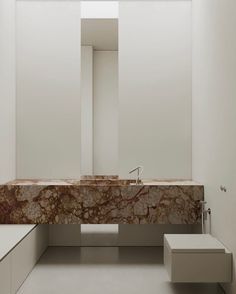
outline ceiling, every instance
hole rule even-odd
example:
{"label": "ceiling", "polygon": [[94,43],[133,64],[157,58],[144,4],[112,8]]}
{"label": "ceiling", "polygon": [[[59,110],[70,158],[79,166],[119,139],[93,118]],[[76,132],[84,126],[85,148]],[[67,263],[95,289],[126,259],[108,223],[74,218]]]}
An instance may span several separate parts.
{"label": "ceiling", "polygon": [[87,45],[93,46],[94,50],[105,51],[107,50],[116,51],[118,50],[118,19],[81,19],[81,42],[83,46]]}

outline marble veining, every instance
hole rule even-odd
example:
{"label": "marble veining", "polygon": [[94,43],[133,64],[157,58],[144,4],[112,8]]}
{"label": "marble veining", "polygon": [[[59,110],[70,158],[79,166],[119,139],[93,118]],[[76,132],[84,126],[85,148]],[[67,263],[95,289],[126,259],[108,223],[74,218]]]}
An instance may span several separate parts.
{"label": "marble veining", "polygon": [[142,185],[135,185],[134,181],[125,179],[111,178],[87,178],[85,177],[80,180],[16,180],[0,186],[0,223],[3,224],[112,224],[195,224],[200,222],[200,209],[199,200],[204,200],[204,187],[200,184],[191,181],[175,180],[145,180]]}

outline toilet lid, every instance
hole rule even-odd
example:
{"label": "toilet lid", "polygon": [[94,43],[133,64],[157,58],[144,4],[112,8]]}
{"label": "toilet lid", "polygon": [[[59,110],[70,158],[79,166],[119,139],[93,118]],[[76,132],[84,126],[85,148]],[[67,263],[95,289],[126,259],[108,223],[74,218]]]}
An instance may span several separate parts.
{"label": "toilet lid", "polygon": [[168,246],[172,252],[184,252],[188,253],[207,252],[215,253],[216,252],[220,253],[225,253],[225,248],[222,243],[212,236],[208,234],[165,234],[165,240]]}

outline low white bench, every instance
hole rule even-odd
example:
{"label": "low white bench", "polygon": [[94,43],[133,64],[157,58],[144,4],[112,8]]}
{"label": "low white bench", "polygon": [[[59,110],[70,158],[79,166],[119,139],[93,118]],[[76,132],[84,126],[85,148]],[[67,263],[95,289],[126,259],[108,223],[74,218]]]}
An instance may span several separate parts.
{"label": "low white bench", "polygon": [[39,258],[47,247],[48,243],[48,231],[46,226],[42,225],[0,225],[0,294],[15,294],[30,272],[36,263]]}
{"label": "low white bench", "polygon": [[222,243],[212,236],[208,234],[166,234],[164,237],[164,263],[168,272],[171,282],[205,282],[209,283],[214,282],[214,283],[221,282],[231,282],[232,278],[232,255]]}

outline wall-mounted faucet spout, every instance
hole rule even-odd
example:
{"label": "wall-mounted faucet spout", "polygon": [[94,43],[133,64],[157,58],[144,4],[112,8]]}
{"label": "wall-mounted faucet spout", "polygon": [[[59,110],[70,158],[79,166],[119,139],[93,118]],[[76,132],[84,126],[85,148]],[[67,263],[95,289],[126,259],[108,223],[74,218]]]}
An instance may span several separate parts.
{"label": "wall-mounted faucet spout", "polygon": [[139,166],[135,168],[130,171],[129,174],[133,173],[133,172],[137,171],[137,175],[136,182],[137,185],[141,184],[142,182],[140,178],[140,177],[143,172],[143,166]]}

